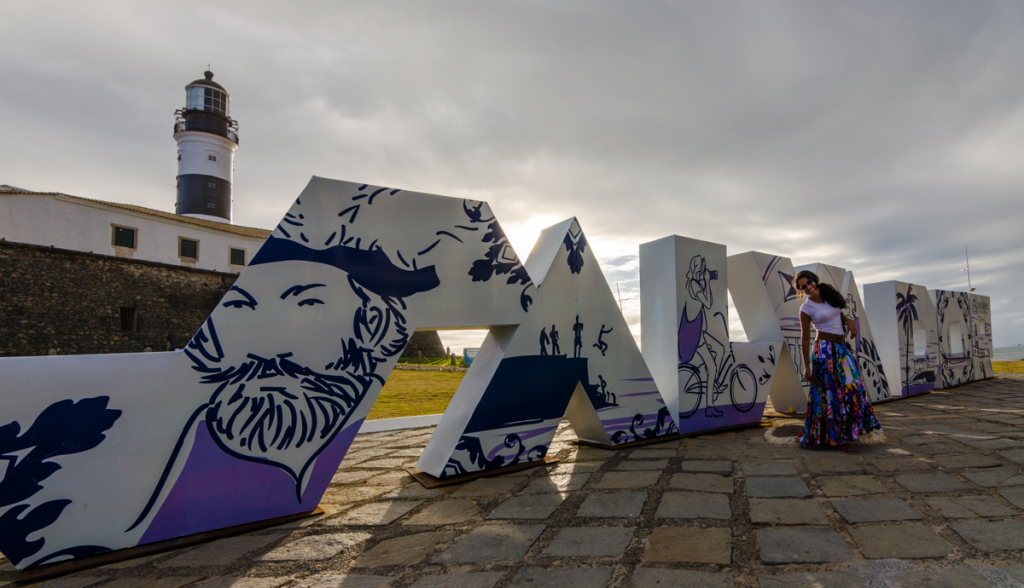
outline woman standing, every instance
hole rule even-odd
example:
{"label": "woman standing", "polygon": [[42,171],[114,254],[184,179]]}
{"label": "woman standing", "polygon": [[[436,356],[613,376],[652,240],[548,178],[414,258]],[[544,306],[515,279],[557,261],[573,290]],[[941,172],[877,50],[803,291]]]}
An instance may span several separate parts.
{"label": "woman standing", "polygon": [[[793,280],[799,296],[808,298],[800,308],[801,334],[801,347],[805,370],[804,378],[811,383],[804,430],[799,442],[804,446],[842,446],[881,426],[875,416],[863,384],[855,356],[848,350],[844,322],[852,336],[856,336],[858,330],[854,321],[842,313],[847,300],[831,285],[820,283],[817,275],[809,271],[800,271]],[[810,327],[812,323],[818,332],[811,354]]]}

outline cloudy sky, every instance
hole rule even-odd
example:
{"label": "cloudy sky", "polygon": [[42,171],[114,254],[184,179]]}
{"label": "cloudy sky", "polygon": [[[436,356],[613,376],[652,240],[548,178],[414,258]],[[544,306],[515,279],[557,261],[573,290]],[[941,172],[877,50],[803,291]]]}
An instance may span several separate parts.
{"label": "cloudy sky", "polygon": [[859,284],[894,279],[945,289],[966,289],[964,247],[969,247],[972,285],[992,298],[996,346],[1024,343],[1024,201],[1024,2],[767,1],[763,2],[457,1],[155,2],[5,0],[1,4],[0,183],[173,210],[176,172],[173,111],[184,106],[184,86],[209,66],[232,95],[232,115],[240,123],[240,148],[235,160],[235,221],[249,226],[272,227],[312,175],[489,201],[523,258],[542,227],[577,216],[613,288],[619,284],[628,321],[639,333],[638,244],[674,233],[724,244],[731,254],[753,249],[791,257],[796,265],[820,261],[853,269]]}

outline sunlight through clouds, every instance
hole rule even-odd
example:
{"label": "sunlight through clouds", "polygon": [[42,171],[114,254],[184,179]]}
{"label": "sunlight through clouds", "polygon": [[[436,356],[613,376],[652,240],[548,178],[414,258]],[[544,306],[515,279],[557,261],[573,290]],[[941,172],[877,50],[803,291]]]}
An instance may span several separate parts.
{"label": "sunlight through clouds", "polygon": [[752,2],[711,0],[635,5],[606,0],[485,3],[460,1],[301,3],[181,0],[172,4],[99,0],[89,3],[13,0],[0,3],[0,75],[8,82],[0,96],[6,141],[0,142],[0,183],[172,211],[175,197],[175,145],[170,133],[174,110],[183,107],[183,88],[209,65],[232,96],[232,117],[239,121],[240,144],[234,171],[235,223],[270,228],[312,175],[487,201],[524,260],[542,227],[577,216],[613,290],[618,283],[628,324],[639,334],[638,281],[623,259],[637,257],[639,244],[673,234],[725,244],[730,254],[753,250],[790,257],[796,265],[821,261],[853,270],[860,285],[893,278],[937,288],[956,286],[963,245],[970,248],[975,281],[992,297],[995,345],[1024,343],[1024,323],[1013,302],[1024,287],[1018,259],[1024,248],[1024,110],[1020,55],[1024,55],[1024,4],[1011,2]]}

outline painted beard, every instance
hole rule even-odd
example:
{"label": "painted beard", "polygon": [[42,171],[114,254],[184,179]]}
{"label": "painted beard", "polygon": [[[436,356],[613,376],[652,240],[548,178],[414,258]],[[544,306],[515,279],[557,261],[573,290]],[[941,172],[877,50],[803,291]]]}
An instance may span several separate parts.
{"label": "painted beard", "polygon": [[350,417],[374,384],[383,385],[384,378],[376,373],[378,363],[386,360],[390,352],[400,352],[408,336],[403,327],[392,335],[403,341],[393,346],[375,347],[368,346],[352,338],[342,343],[343,353],[321,372],[295,361],[292,353],[282,353],[269,358],[250,353],[240,364],[222,366],[225,357],[212,320],[208,321],[184,351],[193,362],[193,369],[202,373],[200,383],[217,386],[205,407],[205,421],[210,435],[224,451],[238,458],[274,466],[286,471],[296,482],[297,495],[301,495],[308,471],[317,456],[350,422]]}
{"label": "painted beard", "polygon": [[292,456],[309,456],[310,450],[317,454],[345,424],[346,417],[359,402],[371,385],[373,378],[346,373],[322,374],[291,360],[291,352],[266,359],[250,353],[247,361],[203,378],[203,382],[218,385],[208,404],[205,420],[212,436],[223,449],[241,458],[256,461],[269,461],[287,471],[298,481],[306,464],[298,465]]}
{"label": "painted beard", "polygon": [[[350,421],[350,417],[375,384],[383,385],[384,379],[378,372],[378,365],[400,354],[409,338],[404,315],[404,300],[372,295],[350,279],[351,288],[361,300],[352,315],[352,337],[333,340],[340,348],[339,357],[316,369],[296,361],[290,351],[267,358],[251,352],[242,359],[230,360],[222,347],[213,318],[209,318],[184,351],[192,361],[194,370],[201,373],[200,383],[217,386],[205,407],[205,419],[210,435],[223,450],[236,457],[281,468],[295,480],[300,494],[308,470],[319,454]],[[245,341],[230,341],[243,346]]]}

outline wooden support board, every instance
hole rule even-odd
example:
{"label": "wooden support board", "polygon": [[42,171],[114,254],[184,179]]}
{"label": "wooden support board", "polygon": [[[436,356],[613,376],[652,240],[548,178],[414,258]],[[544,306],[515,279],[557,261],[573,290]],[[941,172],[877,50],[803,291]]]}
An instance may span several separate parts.
{"label": "wooden support board", "polygon": [[226,528],[214,530],[100,554],[26,569],[20,572],[15,580],[16,584],[34,582],[131,559],[165,552],[180,548],[279,525],[313,516],[320,516],[324,511],[318,507],[313,511],[284,516]]}

